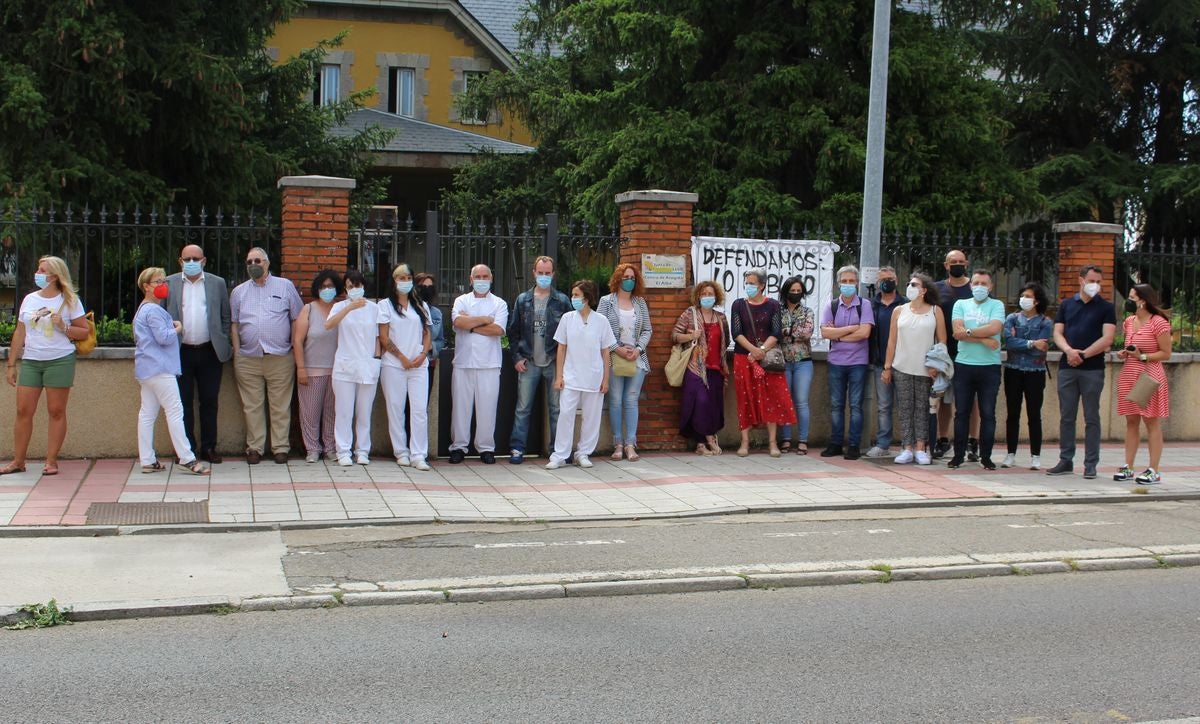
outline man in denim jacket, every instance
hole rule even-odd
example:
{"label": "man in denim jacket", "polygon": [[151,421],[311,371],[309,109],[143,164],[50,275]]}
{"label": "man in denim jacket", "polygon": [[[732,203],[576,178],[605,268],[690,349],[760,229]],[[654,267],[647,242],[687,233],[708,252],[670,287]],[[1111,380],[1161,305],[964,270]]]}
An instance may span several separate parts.
{"label": "man in denim jacket", "polygon": [[559,408],[559,391],[553,385],[556,369],[555,359],[557,348],[554,335],[562,315],[571,309],[570,301],[566,295],[554,288],[555,262],[550,257],[540,256],[535,261],[533,269],[536,282],[533,288],[520,294],[515,301],[507,333],[515,359],[515,368],[518,374],[518,397],[510,445],[510,464],[522,464],[526,450],[530,418],[538,387],[544,382],[549,415],[549,446],[553,448]]}

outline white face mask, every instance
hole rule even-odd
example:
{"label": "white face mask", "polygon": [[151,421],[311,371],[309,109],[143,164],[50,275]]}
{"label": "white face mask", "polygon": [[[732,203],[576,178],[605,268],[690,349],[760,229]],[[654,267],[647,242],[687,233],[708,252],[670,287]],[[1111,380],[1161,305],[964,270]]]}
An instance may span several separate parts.
{"label": "white face mask", "polygon": [[1022,310],[1028,311],[1034,308],[1036,304],[1036,300],[1032,298],[1028,297],[1021,297],[1019,300],[1019,305]]}
{"label": "white face mask", "polygon": [[922,295],[922,290],[918,287],[914,285],[909,285],[906,289],[906,295],[910,300],[914,300]]}
{"label": "white face mask", "polygon": [[1089,297],[1094,297],[1098,296],[1101,290],[1101,284],[1093,282],[1091,283],[1083,284],[1083,292]]}

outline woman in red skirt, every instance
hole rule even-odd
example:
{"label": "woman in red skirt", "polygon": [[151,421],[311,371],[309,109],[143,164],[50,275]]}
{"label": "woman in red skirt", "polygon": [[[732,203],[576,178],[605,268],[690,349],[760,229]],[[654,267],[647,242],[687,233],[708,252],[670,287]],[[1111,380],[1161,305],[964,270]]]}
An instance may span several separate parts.
{"label": "woman in red skirt", "polygon": [[[1118,390],[1117,412],[1126,418],[1125,464],[1113,478],[1118,481],[1134,480],[1142,484],[1154,484],[1162,481],[1158,471],[1163,447],[1163,435],[1159,419],[1169,417],[1169,393],[1163,362],[1171,357],[1171,328],[1169,318],[1157,305],[1157,294],[1148,284],[1139,284],[1132,288],[1125,303],[1126,311],[1132,314],[1124,320],[1125,348],[1117,354],[1125,362],[1117,382]],[[1125,398],[1143,372],[1159,382],[1159,386],[1143,408]],[[1151,465],[1135,478],[1133,466],[1140,440],[1140,422],[1145,422]]]}
{"label": "woman in red skirt", "polygon": [[781,308],[779,302],[766,296],[766,274],[762,271],[751,271],[744,274],[744,299],[734,300],[731,310],[731,333],[735,341],[734,374],[741,442],[737,454],[742,457],[749,455],[749,432],[752,427],[765,425],[768,433],[769,453],[773,458],[781,454],[776,442],[776,429],[779,424],[795,424],[796,416],[783,371],[767,372],[760,364],[767,351],[777,345],[782,333]]}

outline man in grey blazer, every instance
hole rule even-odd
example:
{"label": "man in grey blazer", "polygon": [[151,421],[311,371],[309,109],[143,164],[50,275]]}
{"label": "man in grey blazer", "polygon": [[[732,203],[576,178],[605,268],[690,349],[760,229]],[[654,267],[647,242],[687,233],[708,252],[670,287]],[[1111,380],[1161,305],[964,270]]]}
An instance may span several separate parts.
{"label": "man in grey blazer", "polygon": [[[183,271],[167,278],[168,296],[163,305],[173,319],[182,323],[180,355],[181,373],[178,382],[183,405],[183,420],[188,440],[203,460],[216,464],[223,461],[216,451],[218,402],[224,363],[231,358],[232,350],[230,339],[231,316],[228,287],[224,278],[203,271],[207,261],[200,245],[188,245],[183,248],[179,261]],[[200,446],[196,445],[193,423],[194,391],[198,393],[200,418]]]}

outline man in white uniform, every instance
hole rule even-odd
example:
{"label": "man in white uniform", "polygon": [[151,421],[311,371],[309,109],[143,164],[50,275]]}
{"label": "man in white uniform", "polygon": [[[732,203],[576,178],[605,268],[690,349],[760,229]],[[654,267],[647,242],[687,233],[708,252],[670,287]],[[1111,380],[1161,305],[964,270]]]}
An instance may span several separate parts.
{"label": "man in white uniform", "polygon": [[475,418],[475,446],[483,463],[494,464],[494,434],[502,359],[501,338],[505,333],[508,319],[507,303],[490,292],[493,277],[490,268],[480,263],[471,269],[472,291],[458,297],[453,304],[451,316],[456,335],[452,377],[452,403],[450,461],[454,465],[463,461],[470,442],[470,426],[473,411]]}

